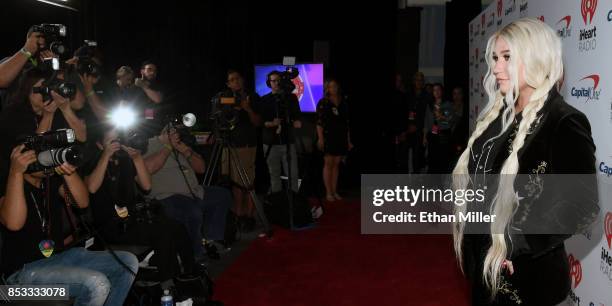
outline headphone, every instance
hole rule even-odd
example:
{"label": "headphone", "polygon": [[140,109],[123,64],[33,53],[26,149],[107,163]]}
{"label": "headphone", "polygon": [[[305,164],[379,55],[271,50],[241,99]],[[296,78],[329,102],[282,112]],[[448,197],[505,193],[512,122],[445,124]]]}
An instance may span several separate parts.
{"label": "headphone", "polygon": [[266,86],[269,88],[271,88],[271,85],[270,78],[272,75],[276,75],[280,76],[281,75],[279,71],[275,70],[273,70],[267,74],[266,82]]}

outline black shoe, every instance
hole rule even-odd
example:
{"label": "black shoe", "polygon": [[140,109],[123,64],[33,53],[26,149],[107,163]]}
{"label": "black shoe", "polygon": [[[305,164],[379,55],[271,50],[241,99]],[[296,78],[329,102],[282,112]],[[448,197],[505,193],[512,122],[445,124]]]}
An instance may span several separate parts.
{"label": "black shoe", "polygon": [[214,260],[219,260],[220,258],[217,248],[213,243],[205,243],[204,246],[206,253],[207,257]]}

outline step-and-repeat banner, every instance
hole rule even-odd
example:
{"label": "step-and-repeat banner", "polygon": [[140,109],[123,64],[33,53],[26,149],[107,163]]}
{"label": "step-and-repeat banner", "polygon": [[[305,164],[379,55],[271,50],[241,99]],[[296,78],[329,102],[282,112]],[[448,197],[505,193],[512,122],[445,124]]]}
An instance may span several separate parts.
{"label": "step-and-repeat banner", "polygon": [[487,102],[487,96],[483,86],[483,80],[487,70],[485,55],[487,39],[498,30],[512,21],[524,17],[535,17],[545,22],[555,30],[562,41],[565,73],[560,92],[567,102],[587,115],[591,124],[593,137],[597,148],[596,152],[601,210],[600,218],[588,234],[572,237],[566,243],[571,269],[572,282],[570,296],[566,301],[567,305],[595,306],[612,305],[612,0],[496,0],[469,24],[470,50],[470,80],[469,84],[470,120],[470,127],[472,131],[479,113]]}

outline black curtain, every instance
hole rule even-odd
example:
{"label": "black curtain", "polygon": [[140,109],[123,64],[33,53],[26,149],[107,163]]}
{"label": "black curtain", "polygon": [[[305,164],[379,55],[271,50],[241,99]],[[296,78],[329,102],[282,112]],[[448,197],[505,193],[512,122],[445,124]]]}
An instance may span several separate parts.
{"label": "black curtain", "polygon": [[444,64],[444,82],[446,89],[450,91],[455,86],[461,86],[464,90],[464,96],[467,92],[469,80],[469,34],[468,32],[469,22],[481,12],[481,0],[453,0],[446,3],[446,25],[445,29],[446,33],[445,41]]}

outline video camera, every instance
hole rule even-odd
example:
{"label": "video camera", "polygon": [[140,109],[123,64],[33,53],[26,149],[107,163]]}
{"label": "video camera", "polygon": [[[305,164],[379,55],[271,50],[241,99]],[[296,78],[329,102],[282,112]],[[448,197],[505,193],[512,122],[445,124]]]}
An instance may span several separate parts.
{"label": "video camera", "polygon": [[67,32],[66,26],[59,24],[42,24],[38,25],[34,25],[32,28],[32,32],[39,32],[43,34],[45,38],[46,44],[51,51],[55,54],[61,57],[67,53],[67,49],[62,40],[66,36]]}
{"label": "video camera", "polygon": [[292,93],[295,89],[296,87],[292,80],[299,76],[299,72],[297,68],[292,66],[288,66],[284,72],[279,72],[280,78],[280,80],[279,85],[282,91],[287,94]]}
{"label": "video camera", "polygon": [[241,96],[238,94],[230,90],[220,92],[212,98],[212,111],[209,119],[212,120],[215,128],[220,131],[230,131],[234,129],[238,120],[239,111],[234,107],[241,104]]}
{"label": "video camera", "polygon": [[70,129],[61,129],[54,131],[49,131],[42,134],[30,135],[23,138],[21,142],[25,145],[26,150],[34,150],[37,156],[37,161],[28,166],[27,173],[42,171],[48,172],[48,170],[56,167],[64,163],[68,163],[74,166],[79,166],[83,161],[83,153],[81,147],[73,144],[75,140],[74,130]]}

